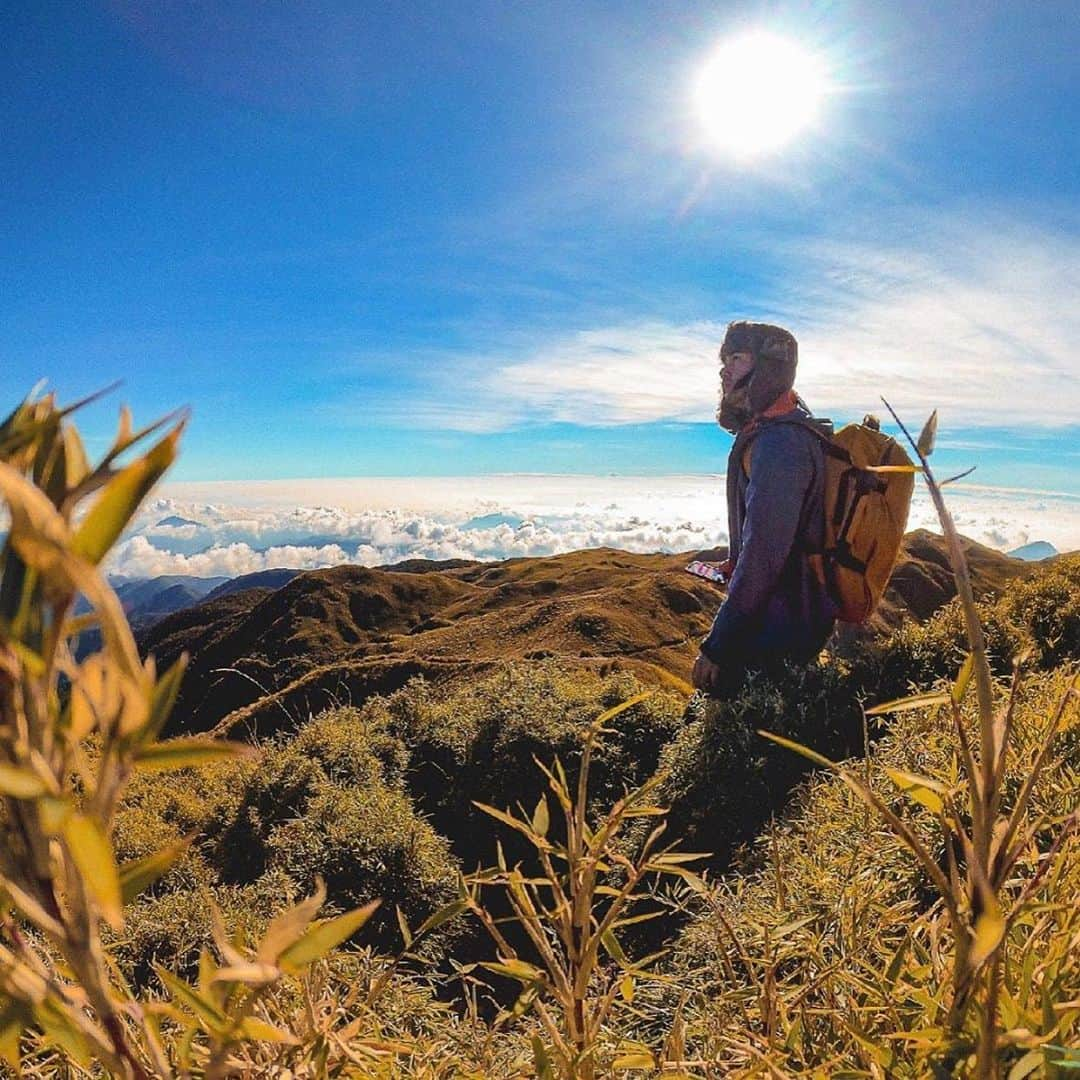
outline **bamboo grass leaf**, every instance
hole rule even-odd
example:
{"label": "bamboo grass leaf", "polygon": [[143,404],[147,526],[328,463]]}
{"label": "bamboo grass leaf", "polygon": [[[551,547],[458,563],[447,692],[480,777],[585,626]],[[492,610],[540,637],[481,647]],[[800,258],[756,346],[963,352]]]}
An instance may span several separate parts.
{"label": "bamboo grass leaf", "polygon": [[672,688],[687,697],[692,697],[696,691],[692,685],[657,664],[649,663],[649,668],[655,673],[661,684]]}
{"label": "bamboo grass leaf", "polygon": [[226,1016],[213,1001],[159,964],[154,964],[154,968],[165,987],[177,1003],[181,1004],[212,1032],[219,1033],[226,1029],[228,1022]]}
{"label": "bamboo grass leaf", "polygon": [[657,1066],[655,1058],[651,1051],[642,1044],[630,1044],[624,1043],[612,1064],[612,1068],[622,1071],[641,1070],[655,1070]]}
{"label": "bamboo grass leaf", "polygon": [[912,936],[909,928],[889,963],[884,976],[886,985],[890,987],[894,986],[901,970],[905,958],[912,941]]}
{"label": "bamboo grass leaf", "polygon": [[532,1039],[532,1047],[534,1059],[534,1064],[537,1080],[555,1080],[555,1072],[549,1055],[539,1035],[534,1035]]}
{"label": "bamboo grass leaf", "polygon": [[935,814],[941,814],[944,809],[944,797],[948,795],[948,790],[943,784],[930,778],[901,770],[886,767],[885,772],[901,791],[914,801]]}
{"label": "bamboo grass leaf", "polygon": [[19,799],[35,799],[48,793],[50,789],[43,779],[29,769],[3,763],[0,763],[0,793]]}
{"label": "bamboo grass leaf", "polygon": [[396,918],[406,949],[411,949],[413,942],[413,936],[401,907],[398,904],[395,908]]}
{"label": "bamboo grass leaf", "polygon": [[621,966],[628,966],[629,962],[624,950],[611,929],[605,931],[601,936],[601,940],[605,949],[612,958]]}
{"label": "bamboo grass leaf", "polygon": [[125,905],[131,902],[141,893],[170,869],[191,844],[193,837],[188,837],[174,842],[143,858],[124,863],[119,869],[122,900]]}
{"label": "bamboo grass leaf", "polygon": [[931,456],[935,446],[938,423],[938,412],[934,410],[926,422],[917,441],[917,449],[920,454],[925,457]]}
{"label": "bamboo grass leaf", "polygon": [[1037,1048],[1029,1051],[1014,1063],[1008,1072],[1006,1080],[1023,1080],[1044,1064],[1046,1058],[1042,1048]]}
{"label": "bamboo grass leaf", "polygon": [[980,909],[974,921],[970,960],[971,968],[976,968],[996,951],[1004,938],[1008,925],[994,894],[985,882],[981,882],[976,886]]}
{"label": "bamboo grass leaf", "polygon": [[24,1029],[28,1026],[22,1009],[18,1003],[9,1002],[0,1014],[0,1060],[6,1063],[17,1076],[22,1075],[21,1068],[20,1042]]}
{"label": "bamboo grass leaf", "polygon": [[652,865],[663,868],[681,865],[690,862],[699,861],[710,857],[709,853],[673,851],[675,852],[664,852],[654,856],[649,860]]}
{"label": "bamboo grass leaf", "polygon": [[550,820],[546,797],[542,792],[539,799],[533,814],[531,823],[533,831],[536,835],[546,838],[550,825]]}
{"label": "bamboo grass leaf", "polygon": [[516,958],[507,958],[500,961],[482,962],[480,966],[492,972],[521,982],[528,983],[542,982],[545,977],[543,971],[538,967]]}
{"label": "bamboo grass leaf", "polygon": [[93,1060],[91,1048],[84,1033],[76,1026],[71,1017],[47,998],[33,1008],[33,1016],[50,1040],[63,1050],[78,1065],[85,1069],[89,1068]]}
{"label": "bamboo grass leaf", "polygon": [[873,716],[906,711],[934,706],[946,703],[950,700],[950,693],[937,691],[917,694],[902,698],[889,701],[866,710],[866,716]]}
{"label": "bamboo grass leaf", "polygon": [[325,883],[321,877],[317,877],[313,894],[298,902],[276,916],[269,924],[258,946],[257,960],[267,963],[277,963],[281,952],[286,948],[294,944],[309,926],[326,899]]}
{"label": "bamboo grass leaf", "polygon": [[794,920],[776,928],[770,935],[770,939],[774,942],[778,942],[790,936],[799,930],[815,921],[818,916],[810,915]]}
{"label": "bamboo grass leaf", "polygon": [[528,824],[516,818],[507,812],[502,811],[483,803],[474,800],[473,805],[497,820],[521,833],[537,847],[547,851],[553,850],[553,846],[542,836],[538,835]]}
{"label": "bamboo grass leaf", "polygon": [[639,693],[609,709],[592,721],[590,727],[595,728],[600,728],[608,721],[616,717],[636,705],[654,696],[655,690],[650,690]]}
{"label": "bamboo grass leaf", "polygon": [[975,656],[970,651],[966,656],[951,690],[952,700],[958,704],[962,702],[975,670]]}
{"label": "bamboo grass leaf", "polygon": [[243,1039],[295,1046],[300,1044],[300,1040],[291,1033],[268,1023],[256,1017],[250,1016],[244,1018],[236,1029],[236,1035]]}
{"label": "bamboo grass leaf", "polygon": [[183,420],[143,456],[124,468],[109,481],[78,526],[73,538],[72,551],[93,564],[99,563],[119,537],[153,486],[172,464],[176,456],[180,435],[185,425]]}
{"label": "bamboo grass leaf", "polygon": [[281,953],[278,962],[283,969],[296,971],[310,963],[323,957],[344,942],[365,925],[380,905],[381,900],[374,900],[338,917],[314,923],[296,942]]}
{"label": "bamboo grass leaf", "polygon": [[217,969],[210,978],[210,983],[238,983],[251,986],[262,986],[269,985],[279,979],[282,973],[277,966],[253,962],[230,965]]}
{"label": "bamboo grass leaf", "polygon": [[778,735],[759,729],[757,734],[779,745],[797,753],[818,765],[832,770],[836,770],[840,767],[834,762],[815,751],[801,744]]}
{"label": "bamboo grass leaf", "polygon": [[415,932],[415,938],[419,938],[424,935],[433,931],[464,912],[468,906],[466,902],[461,900],[455,900],[439,909],[422,922]]}
{"label": "bamboo grass leaf", "polygon": [[20,1063],[20,1037],[33,1026],[33,1017],[31,1009],[23,1000],[7,1000],[0,1008],[0,1061],[10,1064],[18,1077],[22,1075],[19,1071]]}
{"label": "bamboo grass leaf", "polygon": [[64,482],[67,489],[71,490],[77,487],[90,472],[90,465],[86,455],[83,443],[77,429],[73,425],[64,424],[61,428],[61,437],[63,441],[65,473]]}
{"label": "bamboo grass leaf", "polygon": [[144,740],[155,739],[161,731],[173,708],[189,661],[189,656],[185,651],[155,683],[152,692],[148,716],[143,730],[140,734]]}
{"label": "bamboo grass leaf", "polygon": [[198,737],[179,737],[147,745],[135,754],[135,764],[148,771],[168,771],[238,757],[250,757],[257,754],[256,749],[248,744],[222,740],[215,740]]}
{"label": "bamboo grass leaf", "polygon": [[63,833],[69,855],[81,874],[87,889],[97,902],[106,921],[116,930],[123,925],[123,904],[120,877],[111,843],[96,820],[81,813],[71,813],[64,822]]}

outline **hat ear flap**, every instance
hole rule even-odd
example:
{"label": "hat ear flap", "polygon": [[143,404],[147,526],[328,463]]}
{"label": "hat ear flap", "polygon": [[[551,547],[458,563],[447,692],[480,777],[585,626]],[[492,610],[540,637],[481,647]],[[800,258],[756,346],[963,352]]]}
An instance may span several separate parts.
{"label": "hat ear flap", "polygon": [[757,362],[748,387],[749,404],[755,414],[765,411],[783,394],[794,386],[794,366],[785,360],[762,356]]}
{"label": "hat ear flap", "polygon": [[749,398],[751,406],[755,413],[765,411],[780,396],[793,388],[797,361],[797,353],[794,339],[788,334],[774,333],[766,336],[762,342],[758,353],[753,376],[749,386]]}

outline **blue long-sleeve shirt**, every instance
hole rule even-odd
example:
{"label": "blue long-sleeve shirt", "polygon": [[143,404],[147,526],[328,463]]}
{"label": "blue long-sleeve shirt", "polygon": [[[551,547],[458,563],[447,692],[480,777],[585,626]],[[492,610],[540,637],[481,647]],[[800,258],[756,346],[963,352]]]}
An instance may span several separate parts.
{"label": "blue long-sleeve shirt", "polygon": [[[740,433],[731,450],[726,474],[730,545],[729,557],[736,565],[728,587],[728,593],[700,650],[712,661],[725,666],[755,667],[786,658],[806,662],[818,653],[834,628],[836,609],[806,557],[809,552],[822,550],[824,543],[824,497],[825,455],[821,440],[794,420],[812,421],[810,413],[802,406],[773,418],[759,420],[752,433]],[[743,465],[744,450],[752,438],[749,477]],[[830,421],[813,420],[824,433],[832,432]]]}

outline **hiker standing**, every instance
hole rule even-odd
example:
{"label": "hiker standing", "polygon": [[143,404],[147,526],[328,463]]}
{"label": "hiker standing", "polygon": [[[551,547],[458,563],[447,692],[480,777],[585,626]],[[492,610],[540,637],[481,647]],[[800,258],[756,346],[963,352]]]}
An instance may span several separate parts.
{"label": "hiker standing", "polygon": [[797,359],[797,341],[789,331],[774,325],[741,321],[729,324],[720,352],[721,397],[716,419],[736,437],[728,459],[726,485],[729,528],[728,591],[693,667],[694,686],[720,696],[736,687],[747,670],[766,668],[784,660],[807,663],[818,654],[834,628],[837,609],[812,558],[824,551],[826,443],[832,432],[831,421],[814,419],[793,388]]}

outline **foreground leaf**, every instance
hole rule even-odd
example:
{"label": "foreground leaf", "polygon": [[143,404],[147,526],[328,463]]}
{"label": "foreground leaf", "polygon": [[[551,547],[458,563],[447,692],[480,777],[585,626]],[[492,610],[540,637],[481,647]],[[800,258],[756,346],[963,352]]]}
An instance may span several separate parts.
{"label": "foreground leaf", "polygon": [[141,859],[129,861],[121,866],[119,872],[123,904],[128,904],[147,888],[167,872],[191,844],[193,838],[186,838],[174,842]]}
{"label": "foreground leaf", "polygon": [[922,693],[903,698],[892,700],[866,710],[866,716],[872,716],[913,710],[946,703],[950,700],[950,693],[937,691]]}
{"label": "foreground leaf", "polygon": [[106,486],[80,523],[72,541],[72,551],[93,564],[99,563],[119,537],[152,487],[174,461],[183,424],[181,422],[143,456],[119,472]]}
{"label": "foreground leaf", "polygon": [[974,928],[974,936],[971,948],[970,959],[971,965],[974,969],[995,952],[1004,938],[1007,927],[1007,923],[995,898],[989,889],[981,890],[983,909],[975,919]]}
{"label": "foreground leaf", "polygon": [[952,700],[959,704],[963,699],[975,670],[975,654],[969,652],[964,660],[951,691]]}
{"label": "foreground leaf", "polygon": [[97,902],[104,917],[115,930],[123,925],[121,881],[111,844],[96,821],[80,813],[71,813],[63,824],[63,832],[69,854],[80,872],[88,890]]}
{"label": "foreground leaf", "polygon": [[278,1043],[288,1045],[299,1045],[300,1040],[291,1033],[276,1027],[256,1017],[248,1016],[241,1023],[237,1029],[237,1035],[241,1038],[257,1041]]}
{"label": "foreground leaf", "polygon": [[230,758],[254,756],[257,752],[254,747],[243,743],[194,737],[180,737],[152,744],[139,750],[135,757],[135,764],[149,771],[164,771],[189,767]]}
{"label": "foreground leaf", "polygon": [[381,904],[380,900],[373,901],[335,918],[314,923],[295,943],[284,950],[279,957],[279,965],[284,969],[297,970],[316,960],[320,959],[349,938],[365,924]]}
{"label": "foreground leaf", "polygon": [[650,690],[635,695],[628,699],[605,711],[590,724],[594,727],[602,727],[604,723],[612,719],[636,705],[646,700],[654,695],[655,691]]}
{"label": "foreground leaf", "polygon": [[418,938],[436,929],[464,912],[468,907],[467,901],[455,900],[439,909],[422,922],[415,932],[414,938]]}
{"label": "foreground leaf", "polygon": [[901,790],[913,800],[936,814],[941,814],[944,809],[944,799],[948,790],[943,784],[930,778],[904,771],[886,767],[885,772],[896,785]]}
{"label": "foreground leaf", "polygon": [[938,423],[938,414],[936,408],[926,422],[919,436],[917,443],[918,452],[925,457],[931,456],[935,446]]}
{"label": "foreground leaf", "polygon": [[533,1035],[532,1046],[534,1058],[534,1064],[537,1080],[556,1080],[553,1066],[544,1044],[538,1035]]}
{"label": "foreground leaf", "polygon": [[43,780],[30,770],[0,762],[0,793],[21,799],[34,799],[46,794],[49,790]]}
{"label": "foreground leaf", "polygon": [[537,967],[521,960],[511,958],[496,962],[484,962],[480,965],[485,969],[497,974],[526,983],[539,982],[544,978],[544,973]]}
{"label": "foreground leaf", "polygon": [[227,1021],[225,1016],[214,1002],[201,994],[181,979],[159,965],[155,964],[154,968],[163,984],[177,1002],[183,1005],[212,1031],[219,1032],[225,1028]]}

